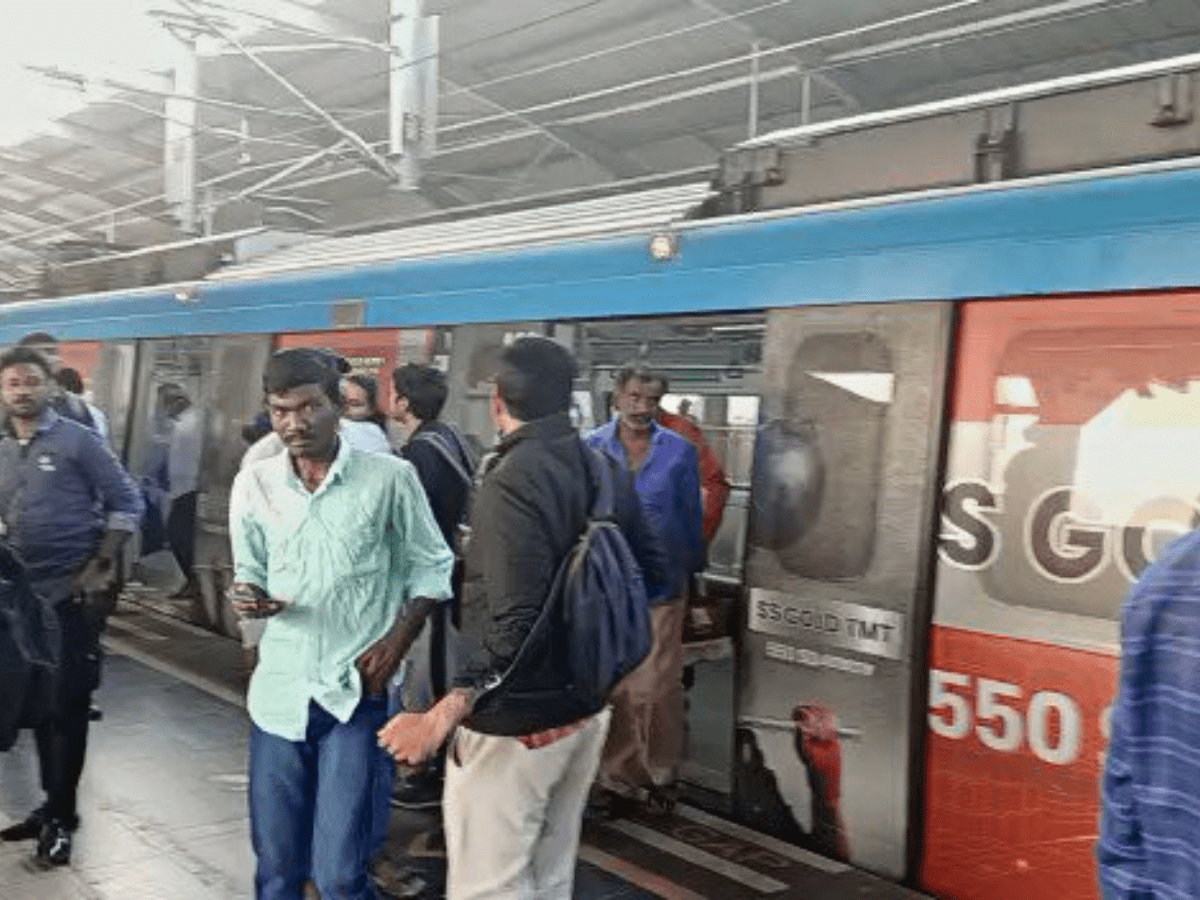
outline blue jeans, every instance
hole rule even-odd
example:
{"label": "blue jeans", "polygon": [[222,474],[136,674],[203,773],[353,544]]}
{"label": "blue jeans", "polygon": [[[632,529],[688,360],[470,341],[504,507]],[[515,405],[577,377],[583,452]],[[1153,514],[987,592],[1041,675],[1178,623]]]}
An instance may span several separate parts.
{"label": "blue jeans", "polygon": [[[370,858],[374,859],[382,849],[386,841],[391,808],[392,789],[395,776],[395,762],[389,754],[376,748],[375,781],[373,789],[369,853]],[[400,699],[400,690],[393,679],[388,680],[385,722],[403,709]]]}
{"label": "blue jeans", "polygon": [[252,841],[257,858],[256,891],[257,900],[302,900],[304,884],[311,877],[324,900],[377,900],[369,875],[373,818],[372,796],[377,784],[379,750],[375,734],[387,719],[385,698],[363,698],[348,723],[343,724],[315,703],[310,703],[306,738],[302,741],[290,742],[253,727],[250,740],[249,795]]}

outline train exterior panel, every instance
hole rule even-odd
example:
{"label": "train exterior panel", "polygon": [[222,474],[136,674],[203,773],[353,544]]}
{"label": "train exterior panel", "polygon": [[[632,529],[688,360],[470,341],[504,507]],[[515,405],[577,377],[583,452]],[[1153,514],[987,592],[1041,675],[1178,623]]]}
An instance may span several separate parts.
{"label": "train exterior panel", "polygon": [[[739,726],[736,741],[735,795],[740,815],[771,833],[782,834],[897,879],[907,867],[910,749],[921,750],[912,730],[914,659],[919,668],[929,608],[924,575],[929,558],[951,309],[946,303],[901,304],[772,310],[767,318],[762,415],[757,437],[746,575],[746,632],[742,640],[738,714],[742,722],[832,716],[840,733],[837,743],[796,742],[791,734]],[[841,795],[827,801],[821,784],[834,778],[827,756],[836,750]]]}
{"label": "train exterior panel", "polygon": [[[673,397],[691,397],[736,483],[718,546],[712,610],[728,612],[725,631],[697,659],[691,772],[714,796],[711,807],[770,828],[769,808],[796,826],[792,838],[950,899],[1087,897],[1106,721],[1116,667],[1117,611],[1131,582],[1171,536],[1195,524],[1200,417],[1195,338],[1200,327],[1200,169],[1174,165],[847,203],[712,222],[674,222],[675,257],[651,260],[646,233],[407,259],[401,251],[349,265],[225,275],[198,284],[13,304],[0,308],[0,341],[43,330],[56,334],[114,423],[114,444],[140,478],[153,477],[163,433],[157,386],[182,383],[207,415],[198,558],[208,575],[198,614],[216,629],[236,630],[220,595],[228,565],[223,506],[244,445],[238,432],[261,409],[258,377],[276,346],[335,345],[384,381],[390,366],[413,358],[449,369],[450,413],[469,433],[488,441],[487,369],[497,349],[521,333],[547,334],[574,348],[583,365],[574,412],[584,427],[604,420],[601,396],[620,361],[644,348],[670,367]],[[838,770],[845,843],[813,841],[812,765],[775,725],[805,706],[830,710],[842,742]],[[743,738],[768,723],[757,757]]]}
{"label": "train exterior panel", "polygon": [[973,303],[963,305],[949,458],[945,479],[935,614],[931,655],[924,883],[941,894],[974,898],[1094,896],[1091,850],[1096,834],[1098,787],[1116,678],[1120,606],[1134,580],[1166,543],[1200,522],[1200,473],[1195,464],[1200,446],[1200,295],[1181,293]]}

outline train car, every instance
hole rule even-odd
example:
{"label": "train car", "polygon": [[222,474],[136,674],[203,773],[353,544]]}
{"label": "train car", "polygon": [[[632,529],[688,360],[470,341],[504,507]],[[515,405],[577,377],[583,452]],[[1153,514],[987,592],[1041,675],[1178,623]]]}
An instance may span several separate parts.
{"label": "train car", "polygon": [[[196,556],[205,594],[188,612],[218,631],[237,632],[221,594],[230,566],[224,531],[229,487],[245,446],[240,431],[261,408],[258,373],[274,347],[333,346],[388,390],[390,369],[411,359],[444,367],[453,385],[445,416],[488,444],[487,382],[497,349],[520,334],[551,335],[580,358],[574,415],[584,429],[604,420],[613,370],[637,357],[670,375],[669,409],[687,400],[734,486],[689,618],[688,786],[693,799],[717,813],[950,900],[1095,898],[1092,852],[1108,710],[1115,687],[1118,609],[1130,585],[1170,539],[1200,522],[1200,161],[1191,109],[1165,103],[1200,60],[1190,59],[858,121],[816,126],[748,143],[724,158],[717,194],[703,184],[308,243],[188,284],[11,304],[0,309],[0,342],[43,330],[59,338],[60,357],[84,371],[95,402],[110,415],[114,444],[138,477],[153,480],[167,429],[155,387],[179,383],[204,413],[205,446]],[[1060,147],[1088,110],[1137,107],[1147,112],[1068,154]],[[838,739],[814,743],[797,739],[797,719],[831,715]],[[836,162],[864,165],[859,182],[843,176]],[[891,145],[904,155],[890,170],[879,155]]]}

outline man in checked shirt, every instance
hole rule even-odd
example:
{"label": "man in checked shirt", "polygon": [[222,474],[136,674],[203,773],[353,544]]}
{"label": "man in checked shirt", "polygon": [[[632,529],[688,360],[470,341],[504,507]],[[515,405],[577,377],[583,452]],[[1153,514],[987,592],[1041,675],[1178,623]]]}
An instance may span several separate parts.
{"label": "man in checked shirt", "polygon": [[1200,802],[1200,753],[1196,752],[1200,721],[1200,531],[1194,530],[1173,542],[1139,578],[1123,607],[1121,621],[1121,660],[1117,694],[1111,709],[1111,734],[1103,771],[1099,838],[1095,846],[1099,885],[1103,900],[1171,900],[1200,897]]}

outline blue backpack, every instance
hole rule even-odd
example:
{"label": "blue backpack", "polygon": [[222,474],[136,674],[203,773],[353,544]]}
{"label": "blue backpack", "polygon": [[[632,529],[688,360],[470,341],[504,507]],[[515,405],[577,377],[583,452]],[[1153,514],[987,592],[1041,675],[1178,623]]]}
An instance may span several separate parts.
{"label": "blue backpack", "polygon": [[615,685],[644,660],[651,650],[652,636],[648,598],[641,570],[616,519],[615,481],[610,460],[580,442],[580,448],[593,488],[593,502],[585,528],[560,564],[551,586],[548,599],[504,677],[491,689],[501,691],[512,673],[520,671],[526,659],[548,644],[555,667],[568,681],[567,691],[589,709],[602,709]]}
{"label": "blue backpack", "polygon": [[652,637],[648,598],[641,570],[616,519],[614,477],[609,459],[585,446],[584,457],[594,489],[594,499],[586,528],[560,565],[553,583],[548,606],[555,610],[560,640],[553,643],[553,651],[560,663],[560,671],[568,675],[573,695],[589,705],[602,706],[617,683],[641,663],[651,651]]}

